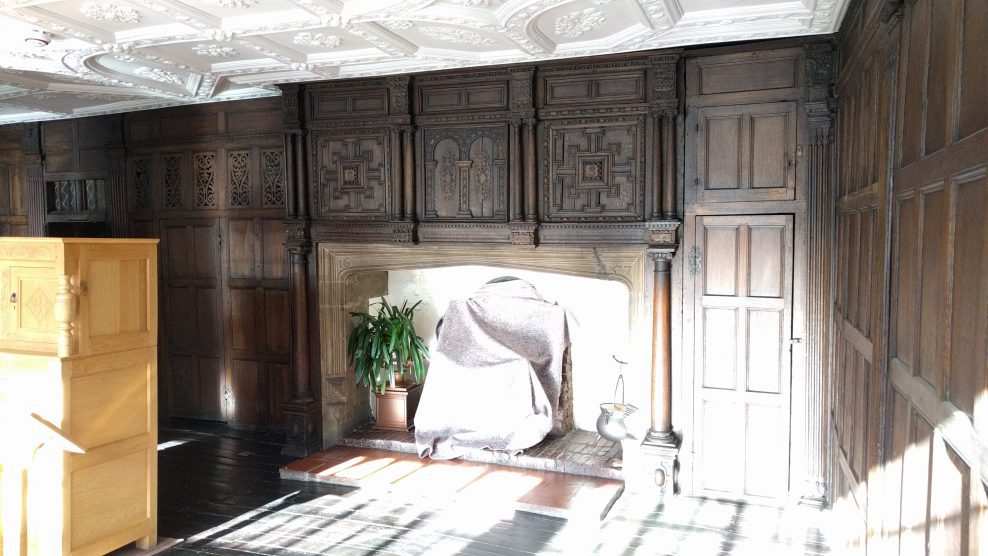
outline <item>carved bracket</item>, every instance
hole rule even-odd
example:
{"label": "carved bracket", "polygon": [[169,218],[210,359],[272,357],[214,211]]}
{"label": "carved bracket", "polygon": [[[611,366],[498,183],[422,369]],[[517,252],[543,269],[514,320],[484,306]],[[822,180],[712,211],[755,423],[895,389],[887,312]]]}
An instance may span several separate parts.
{"label": "carved bracket", "polygon": [[646,230],[646,242],[650,248],[660,248],[664,247],[669,248],[676,249],[678,245],[678,230],[681,224],[678,220],[666,220],[662,221],[645,222]]}

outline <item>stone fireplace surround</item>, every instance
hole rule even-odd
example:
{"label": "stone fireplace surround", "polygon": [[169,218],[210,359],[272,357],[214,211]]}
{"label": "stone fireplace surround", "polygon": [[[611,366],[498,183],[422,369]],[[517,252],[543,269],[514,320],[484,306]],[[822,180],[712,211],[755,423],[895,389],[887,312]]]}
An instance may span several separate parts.
{"label": "stone fireplace surround", "polygon": [[651,294],[647,278],[647,255],[644,247],[623,246],[602,248],[586,247],[550,247],[530,248],[445,244],[406,246],[375,244],[320,243],[318,247],[319,312],[321,355],[323,445],[331,445],[369,420],[370,410],[366,389],[357,385],[347,364],[344,346],[352,325],[350,311],[366,311],[368,300],[388,293],[387,271],[472,265],[537,271],[617,281],[628,288],[629,339],[627,352],[632,359],[624,372],[629,375],[637,373],[635,382],[646,384],[651,359],[651,307],[644,301]]}

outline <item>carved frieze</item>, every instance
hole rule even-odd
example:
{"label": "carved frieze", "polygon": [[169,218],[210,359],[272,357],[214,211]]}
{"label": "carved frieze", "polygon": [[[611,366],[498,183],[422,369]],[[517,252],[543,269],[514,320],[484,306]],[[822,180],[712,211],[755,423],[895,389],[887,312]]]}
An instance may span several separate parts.
{"label": "carved frieze", "polygon": [[609,118],[588,118],[545,122],[543,126],[542,169],[543,220],[549,222],[584,221],[596,222],[619,221],[639,221],[644,219],[645,139],[645,116],[630,116]]}
{"label": "carved frieze", "polygon": [[389,217],[392,195],[387,164],[390,155],[389,134],[386,130],[355,130],[344,134],[319,133],[312,136],[312,173],[315,183],[313,190],[314,202],[318,216],[324,218],[344,218],[385,219]]}
{"label": "carved frieze", "polygon": [[508,144],[508,125],[491,125],[482,127],[427,128],[423,130],[423,155],[420,161],[424,192],[424,220],[443,219],[469,219],[506,220],[508,168],[507,148]]}

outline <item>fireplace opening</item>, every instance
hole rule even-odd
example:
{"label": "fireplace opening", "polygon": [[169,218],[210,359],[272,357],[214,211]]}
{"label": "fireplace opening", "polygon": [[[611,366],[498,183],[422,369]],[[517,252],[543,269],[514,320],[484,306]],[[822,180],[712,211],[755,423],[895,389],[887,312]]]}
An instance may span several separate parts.
{"label": "fireplace opening", "polygon": [[[566,310],[572,365],[574,428],[594,432],[600,403],[612,401],[619,369],[611,355],[626,359],[630,344],[629,290],[624,284],[614,281],[527,270],[473,265],[388,271],[386,299],[393,304],[421,302],[415,313],[415,329],[432,351],[436,348],[436,324],[452,300],[466,298],[490,280],[507,275],[513,276],[532,284],[546,301],[562,306]],[[625,372],[625,401],[638,407],[646,407],[649,385],[641,380],[647,377],[647,373],[631,373]],[[376,303],[380,298],[371,298],[369,305]]]}
{"label": "fireplace opening", "polygon": [[596,423],[601,404],[621,401],[622,391],[615,392],[619,368],[612,355],[625,359],[623,401],[639,408],[627,421],[630,439],[620,444],[638,446],[649,427],[651,344],[651,306],[645,302],[651,282],[646,276],[647,259],[644,247],[618,246],[598,248],[553,246],[525,249],[507,246],[425,245],[410,246],[321,243],[319,247],[319,301],[324,447],[340,444],[362,447],[415,452],[414,434],[406,431],[381,431],[370,429],[372,397],[367,388],[358,386],[346,361],[346,338],[354,324],[350,311],[365,311],[383,295],[392,303],[423,301],[416,315],[416,330],[434,348],[436,324],[451,299],[468,297],[490,279],[510,274],[533,284],[545,300],[560,304],[570,314],[569,331],[571,345],[574,430],[564,437],[550,437],[516,457],[504,453],[482,450],[466,459],[538,469],[619,478],[621,471],[607,468],[611,460],[622,457],[621,445],[597,437]]}

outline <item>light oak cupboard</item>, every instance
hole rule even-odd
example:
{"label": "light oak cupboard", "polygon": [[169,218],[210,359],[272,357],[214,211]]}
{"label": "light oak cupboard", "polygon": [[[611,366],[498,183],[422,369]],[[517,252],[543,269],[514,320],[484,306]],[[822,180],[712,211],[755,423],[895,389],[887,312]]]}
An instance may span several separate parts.
{"label": "light oak cupboard", "polygon": [[119,240],[0,238],[0,457],[0,550],[4,556],[27,554],[102,554],[136,541],[139,547],[148,548],[157,543],[157,240]]}

